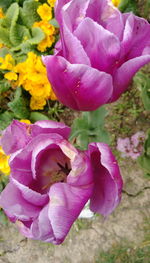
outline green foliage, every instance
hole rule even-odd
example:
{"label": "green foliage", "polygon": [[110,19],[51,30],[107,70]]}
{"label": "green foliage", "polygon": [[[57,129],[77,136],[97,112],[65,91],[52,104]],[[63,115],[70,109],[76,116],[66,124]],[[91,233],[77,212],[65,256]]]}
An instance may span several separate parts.
{"label": "green foliage", "polygon": [[144,145],[144,152],[138,159],[138,161],[140,165],[143,169],[146,175],[150,176],[150,129],[148,132],[148,135]]}
{"label": "green foliage", "polygon": [[9,7],[6,13],[4,18],[0,19],[0,42],[2,43],[9,48],[10,48],[10,52],[14,52],[14,55],[18,56],[17,52],[21,51],[22,54],[26,54],[30,51],[34,51],[36,45],[42,41],[45,37],[45,35],[43,31],[39,28],[32,28],[32,26],[35,21],[39,21],[40,19],[39,15],[37,13],[37,8],[41,4],[33,0],[27,0],[23,2],[23,7],[19,7],[19,3],[12,3]]}
{"label": "green foliage", "polygon": [[123,12],[130,12],[131,11],[135,13],[136,15],[137,13],[137,1],[135,0],[121,0],[121,2],[119,6],[120,11]]}
{"label": "green foliage", "polygon": [[44,33],[40,28],[36,27],[37,28],[32,28],[31,30],[32,34],[32,38],[30,38],[27,42],[33,45],[37,44],[42,41],[45,37],[45,34]]}
{"label": "green foliage", "polygon": [[12,112],[6,111],[5,112],[0,114],[0,130],[3,130],[4,129],[10,124],[14,117],[14,114]]}
{"label": "green foliage", "polygon": [[10,5],[14,2],[17,2],[14,0],[0,0],[0,6],[5,12],[7,10]]}
{"label": "green foliage", "polygon": [[0,80],[0,94],[7,91],[10,87],[10,83],[6,81],[3,79],[4,80]]}
{"label": "green foliage", "polygon": [[29,103],[26,97],[24,96],[23,91],[20,87],[18,89],[17,87],[15,94],[14,99],[13,101],[8,103],[8,106],[12,112],[13,112],[15,117],[21,119],[28,119],[29,115]]}
{"label": "green foliage", "polygon": [[78,218],[75,222],[74,224],[75,228],[77,231],[77,232],[84,229],[90,229],[92,226],[92,220],[88,220],[83,218]]}
{"label": "green foliage", "polygon": [[56,19],[54,18],[53,18],[50,23],[54,26],[54,27],[59,28],[59,25]]}
{"label": "green foliage", "polygon": [[101,106],[98,110],[90,112],[84,112],[82,113],[82,117],[75,120],[73,124],[71,138],[70,136],[70,140],[75,140],[77,145],[78,146],[82,149],[87,149],[87,147],[88,143],[93,142],[102,142],[109,143],[109,136],[107,131],[105,130],[104,126],[104,122],[106,115],[107,117],[107,112],[104,106],[102,108]]}
{"label": "green foliage", "polygon": [[0,210],[0,224],[6,225],[8,223],[8,219],[7,218],[3,212],[4,211]]}
{"label": "green foliage", "polygon": [[37,112],[31,112],[30,117],[31,122],[33,122],[33,123],[39,120],[49,120],[49,118],[45,115],[41,113]]}
{"label": "green foliage", "polygon": [[4,58],[9,52],[9,49],[5,47],[3,48],[1,48],[0,51],[0,57]]}
{"label": "green foliage", "polygon": [[141,95],[144,106],[146,110],[150,110],[150,73],[149,75],[147,74],[142,73],[144,72],[140,72],[138,73],[137,73],[134,79],[135,83],[136,81],[137,86],[140,90],[141,91]]}
{"label": "green foliage", "polygon": [[4,28],[0,27],[0,42],[8,47],[11,47],[11,43],[9,37],[9,29]]}
{"label": "green foliage", "polygon": [[20,8],[20,16],[22,20],[24,25],[26,25],[29,29],[33,24],[33,23],[40,20],[40,18],[37,12],[37,9],[40,4],[41,3],[39,3],[34,0],[28,0],[23,3],[23,8]]}
{"label": "green foliage", "polygon": [[59,120],[60,118],[60,116],[59,115],[65,110],[61,107],[63,106],[58,102],[56,100],[53,104],[53,102],[50,103],[53,105],[50,105],[49,101],[47,101],[48,105],[48,113],[49,119],[55,120]]}

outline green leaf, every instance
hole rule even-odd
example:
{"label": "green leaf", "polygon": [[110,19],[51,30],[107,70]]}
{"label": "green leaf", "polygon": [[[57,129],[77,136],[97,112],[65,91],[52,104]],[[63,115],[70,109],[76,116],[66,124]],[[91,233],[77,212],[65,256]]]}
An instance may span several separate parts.
{"label": "green leaf", "polygon": [[146,110],[150,110],[150,87],[149,82],[150,84],[150,79],[149,77],[145,84],[143,88],[142,89],[142,90],[141,94],[143,103]]}
{"label": "green leaf", "polygon": [[105,129],[104,127],[105,121],[105,117],[107,116],[107,112],[105,108],[103,107],[102,107],[98,109],[98,110],[90,112],[83,112],[81,118],[79,118],[75,119],[73,124],[72,131],[70,138],[70,140],[75,139],[77,145],[82,149],[87,149],[87,145],[91,142],[102,142],[109,143],[109,137],[108,133]]}
{"label": "green leaf", "polygon": [[144,152],[138,159],[138,161],[140,165],[147,174],[150,174],[150,131],[149,129],[147,137],[144,144]]}
{"label": "green leaf", "polygon": [[3,58],[9,53],[9,49],[5,47],[3,48],[1,48],[0,51],[0,57],[4,57]]}
{"label": "green leaf", "polygon": [[8,9],[5,16],[2,20],[1,22],[1,26],[9,28],[10,26],[15,24],[18,18],[19,14],[19,5],[17,3],[13,3]]}
{"label": "green leaf", "polygon": [[59,25],[56,19],[54,17],[51,21],[50,19],[50,25],[51,23],[54,27],[59,28]]}
{"label": "green leaf", "polygon": [[35,46],[30,44],[27,40],[26,42],[20,45],[21,50],[22,54],[27,54],[28,52],[35,51]]}
{"label": "green leaf", "polygon": [[137,73],[134,78],[135,83],[137,87],[141,92],[141,96],[143,104],[144,104],[144,108],[147,110],[150,110],[150,74],[146,74],[141,71]]}
{"label": "green leaf", "polygon": [[5,12],[8,8],[15,0],[0,0],[0,6]]}
{"label": "green leaf", "polygon": [[98,127],[104,125],[104,122],[105,118],[108,114],[104,106],[102,107],[101,107],[98,109],[94,111],[88,112],[84,112],[83,115],[86,116],[87,120],[88,118],[89,125],[92,127],[90,128],[95,127],[93,128]]}
{"label": "green leaf", "polygon": [[32,28],[31,32],[32,30],[32,38],[30,38],[27,42],[33,45],[35,45],[39,43],[45,38],[45,34],[44,33],[39,27],[34,27],[36,28]]}
{"label": "green leaf", "polygon": [[29,111],[28,102],[27,98],[24,96],[23,95],[22,89],[21,88],[17,88],[15,94],[14,100],[13,101],[8,103],[8,107],[11,109],[14,114],[16,118],[23,119],[28,119],[29,115]]}
{"label": "green leaf", "polygon": [[2,210],[0,210],[0,222],[3,226],[4,225],[8,224],[8,220],[6,216]]}
{"label": "green leaf", "polygon": [[9,37],[9,30],[6,28],[4,28],[0,26],[0,43],[1,43],[8,47],[11,47],[11,43]]}
{"label": "green leaf", "polygon": [[[13,46],[17,46],[21,44],[24,40],[25,42],[25,38],[29,39],[31,36],[29,30],[29,29],[24,26],[17,24],[14,25],[14,26],[10,28],[10,39],[13,45]],[[20,49],[20,46],[19,47]]]}
{"label": "green leaf", "polygon": [[23,8],[20,9],[20,15],[24,25],[30,28],[32,27],[33,23],[39,21],[40,19],[40,17],[37,12],[37,8],[39,7],[40,3],[35,1],[36,0],[28,0],[23,3]]}
{"label": "green leaf", "polygon": [[29,120],[30,118],[31,122],[35,122],[39,120],[49,120],[49,118],[45,115],[41,113],[37,112],[31,112]]}
{"label": "green leaf", "polygon": [[110,138],[108,132],[103,128],[100,127],[96,129],[96,133],[95,140],[93,141],[98,142],[103,142],[109,144],[110,142]]}
{"label": "green leaf", "polygon": [[0,130],[3,130],[4,129],[10,124],[14,117],[14,114],[11,112],[5,111],[5,112],[0,114]]}
{"label": "green leaf", "polygon": [[150,174],[150,157],[149,157],[144,154],[145,155],[140,156],[138,159],[138,161],[140,165],[145,172]]}
{"label": "green leaf", "polygon": [[11,86],[10,85],[6,80],[2,80],[1,82],[0,80],[0,94],[7,91]]}
{"label": "green leaf", "polygon": [[120,11],[123,12],[131,12],[131,11],[135,13],[136,15],[137,11],[137,2],[134,0],[121,0],[121,2],[119,6]]}

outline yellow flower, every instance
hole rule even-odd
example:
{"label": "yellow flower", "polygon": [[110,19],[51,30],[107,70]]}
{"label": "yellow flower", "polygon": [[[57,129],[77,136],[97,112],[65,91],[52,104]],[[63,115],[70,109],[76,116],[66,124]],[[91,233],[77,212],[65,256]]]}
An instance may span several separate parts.
{"label": "yellow flower", "polygon": [[10,54],[7,54],[5,57],[5,58],[0,57],[0,61],[1,65],[0,64],[0,69],[8,70],[12,70],[15,64],[15,60],[13,58]]}
{"label": "yellow flower", "polygon": [[30,102],[30,106],[32,110],[42,110],[46,104],[46,100],[42,98],[37,99],[37,98],[32,97]]}
{"label": "yellow flower", "polygon": [[47,47],[51,47],[55,40],[54,33],[55,35],[55,27],[48,22],[49,21],[45,21],[41,20],[43,21],[35,22],[33,25],[33,27],[40,27],[43,31],[45,34],[45,38],[38,44],[37,49],[42,52],[44,52],[45,51]]}
{"label": "yellow flower", "polygon": [[10,171],[10,168],[8,163],[9,157],[10,156],[5,155],[5,154],[1,146],[0,147],[0,171],[6,175],[9,175]]}
{"label": "yellow flower", "polygon": [[20,122],[28,124],[31,124],[30,120],[26,119],[21,119]]}
{"label": "yellow flower", "polygon": [[51,35],[55,34],[55,29],[53,25],[52,25],[47,21],[42,20],[38,22],[35,22],[33,25],[33,27],[40,27],[46,35]]}
{"label": "yellow flower", "polygon": [[30,107],[34,110],[43,109],[46,103],[46,100],[49,99],[56,100],[56,97],[53,92],[50,84],[47,78],[46,69],[42,62],[41,57],[37,56],[34,52],[29,52],[26,61],[23,62],[18,64],[15,68],[15,72],[19,74],[18,83],[19,86],[22,85],[24,89],[28,91],[31,95]]}
{"label": "yellow flower", "polygon": [[46,38],[39,43],[37,47],[38,50],[42,52],[43,52],[49,47],[51,47],[55,40],[56,39],[52,36],[46,36]]}
{"label": "yellow flower", "polygon": [[56,0],[47,0],[48,4],[52,7],[54,7]]}
{"label": "yellow flower", "polygon": [[52,19],[52,8],[45,3],[44,4],[39,6],[37,10],[37,12],[42,20],[48,21]]}
{"label": "yellow flower", "polygon": [[2,8],[0,8],[0,18],[3,18],[4,16],[4,14]]}
{"label": "yellow flower", "polygon": [[118,7],[121,1],[122,0],[112,0],[112,2],[114,5],[114,6]]}
{"label": "yellow flower", "polygon": [[5,78],[11,81],[14,80],[16,81],[18,79],[18,75],[16,73],[12,72],[9,72],[5,74],[4,77]]}

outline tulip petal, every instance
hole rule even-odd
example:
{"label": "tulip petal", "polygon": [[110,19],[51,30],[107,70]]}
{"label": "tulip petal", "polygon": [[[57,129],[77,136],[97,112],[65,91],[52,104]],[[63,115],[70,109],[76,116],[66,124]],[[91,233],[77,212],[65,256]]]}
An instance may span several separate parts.
{"label": "tulip petal", "polygon": [[16,154],[10,161],[11,173],[12,177],[22,184],[27,185],[27,186],[31,185],[34,178],[34,169],[32,172],[32,165],[34,164],[31,164],[32,156],[32,152],[38,144],[40,146],[46,140],[47,140],[52,143],[52,141],[56,143],[56,140],[59,136],[59,140],[63,138],[60,135],[52,133],[53,134],[40,134],[31,140],[26,146],[26,147],[17,153]]}
{"label": "tulip petal", "polygon": [[57,0],[55,6],[55,17],[61,26],[62,20],[62,12],[63,6],[69,2],[71,0]]}
{"label": "tulip petal", "polygon": [[46,242],[50,242],[51,243],[56,244],[55,236],[54,235],[50,221],[48,217],[48,210],[49,206],[47,204],[41,211],[38,217],[33,223],[31,226],[30,231],[30,235],[32,235],[32,239],[39,240]]}
{"label": "tulip petal", "polygon": [[[57,97],[61,102],[67,106],[76,110],[80,110],[87,111],[96,109],[107,102],[110,98],[112,94],[112,80],[111,76],[106,73],[101,72],[86,65],[75,64],[71,64],[62,57],[56,56],[47,56],[43,58],[45,66],[46,64],[48,77],[52,85],[55,93]],[[50,70],[55,64],[55,71]]]}
{"label": "tulip petal", "polygon": [[78,25],[83,18],[85,17],[87,8],[90,1],[91,0],[78,0],[74,1],[62,0],[58,0],[55,7],[55,16],[60,25],[62,25],[62,21],[64,18],[67,23],[67,25],[71,31],[75,31],[74,30]]}
{"label": "tulip petal", "polygon": [[[44,167],[45,166],[48,166],[51,170],[55,170],[57,165],[57,155],[61,155],[60,158],[61,160],[64,157],[62,152],[61,152],[59,148],[59,144],[62,142],[63,138],[57,134],[50,134],[50,135],[46,137],[42,140],[37,143],[32,152],[31,162],[31,166],[32,174],[33,178],[36,179],[38,173],[40,176],[41,170],[42,166],[43,168],[43,163],[45,163]],[[46,161],[47,161],[47,165],[46,165]]]}
{"label": "tulip petal", "polygon": [[145,48],[145,47],[149,46],[150,48],[150,26],[148,22],[145,19],[141,18],[129,13],[130,14],[123,14],[123,16],[125,20],[125,25],[122,43],[122,49],[123,49],[122,53],[127,55],[125,59],[129,59],[140,56]]}
{"label": "tulip petal", "polygon": [[[30,136],[29,125],[25,123],[22,123],[16,120],[15,120],[4,130],[2,139],[1,140],[1,144],[3,149],[7,155],[8,155],[15,152],[20,149],[24,147],[28,142],[30,138]],[[13,137],[13,141],[12,139]]]}
{"label": "tulip petal", "polygon": [[22,195],[23,199],[30,203],[37,206],[41,206],[45,205],[48,201],[48,196],[45,194],[43,194],[43,195],[38,192],[35,191],[31,189],[27,186],[24,185],[20,183],[16,180],[12,178],[11,177],[11,181],[12,181],[15,187],[19,189]]}
{"label": "tulip petal", "polygon": [[78,152],[75,157],[73,161],[71,163],[71,170],[67,177],[67,183],[68,183],[73,186],[77,186],[79,187],[84,185],[88,185],[93,183],[93,174],[90,160],[88,156],[84,153],[80,153]]}
{"label": "tulip petal", "polygon": [[52,226],[53,232],[57,242],[57,244],[62,243],[67,234],[70,229],[71,226],[78,216],[91,195],[92,191],[92,186],[83,187],[77,188],[79,187],[74,187],[64,183],[58,183],[53,185],[50,189],[49,196],[50,200],[49,207],[49,218]]}
{"label": "tulip petal", "polygon": [[120,202],[122,186],[122,180],[120,174],[119,168],[116,161],[109,148],[106,144],[102,143],[92,143],[90,144],[89,145],[89,156],[90,156],[93,167],[94,179],[94,183],[95,183],[93,192],[92,196],[90,200],[90,209],[94,212],[99,213],[105,216],[109,215],[115,208],[118,204]]}
{"label": "tulip petal", "polygon": [[87,10],[86,15],[88,17],[95,21],[109,31],[115,35],[120,39],[122,39],[122,37],[124,26],[122,15],[118,9],[119,8],[115,8],[111,2],[111,0],[90,0],[90,3]]}
{"label": "tulip petal", "polygon": [[32,136],[34,137],[40,134],[56,133],[61,135],[62,136],[66,139],[68,139],[69,136],[71,131],[71,128],[67,126],[63,123],[49,120],[40,120],[42,121],[37,121],[36,123],[32,125]]}
{"label": "tulip petal", "polygon": [[29,203],[23,198],[21,193],[17,187],[11,182],[9,183],[8,183],[4,190],[2,192],[0,196],[0,206],[3,207],[4,210],[8,217],[13,221],[19,220],[28,221],[37,217],[41,208],[30,203]]}
{"label": "tulip petal", "polygon": [[68,28],[65,22],[64,21],[62,29],[63,31],[61,41],[62,41],[63,51],[63,55],[70,63],[81,64],[89,65],[90,66],[91,64],[89,59],[80,42],[76,37]]}
{"label": "tulip petal", "polygon": [[100,25],[89,18],[85,18],[80,24],[74,33],[75,36],[80,40],[83,47],[91,61],[91,66],[102,71],[109,73],[113,70],[112,69],[117,59],[118,61],[120,54],[120,44],[118,39],[115,35],[110,32],[106,30]]}
{"label": "tulip petal", "polygon": [[117,70],[114,75],[114,88],[113,95],[111,99],[111,102],[115,101],[119,98],[122,93],[126,91],[132,79],[135,74],[141,67],[150,62],[150,55],[145,55],[131,59],[126,62],[119,68]]}

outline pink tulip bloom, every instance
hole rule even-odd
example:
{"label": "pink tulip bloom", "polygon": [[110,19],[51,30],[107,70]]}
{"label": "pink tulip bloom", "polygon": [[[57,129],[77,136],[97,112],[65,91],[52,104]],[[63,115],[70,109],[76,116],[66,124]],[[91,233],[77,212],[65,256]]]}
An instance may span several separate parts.
{"label": "pink tulip bloom", "polygon": [[111,0],[74,0],[70,1],[66,0],[57,0],[55,10],[55,14],[60,26],[60,39],[56,45],[55,55],[43,57],[43,61],[46,66],[49,80],[57,97],[62,103],[71,108],[76,110],[87,111],[95,110],[102,105],[117,100],[124,91],[126,91],[134,75],[141,67],[150,62],[150,25],[145,19],[138,17],[131,13],[122,14],[119,10],[112,5]]}
{"label": "pink tulip bloom", "polygon": [[10,155],[10,166],[11,170],[10,181],[0,195],[0,205],[8,217],[12,222],[16,223],[21,233],[27,237],[33,239],[58,244],[62,243],[74,222],[89,199],[90,201],[90,207],[93,212],[100,213],[105,216],[109,215],[119,203],[121,197],[122,181],[117,163],[108,146],[103,143],[90,143],[88,151],[80,151],[70,144],[68,137],[70,132],[70,128],[61,123],[50,121],[39,121],[34,124],[27,124],[17,121],[13,121],[11,125],[5,130],[1,141],[2,146],[6,153]]}

